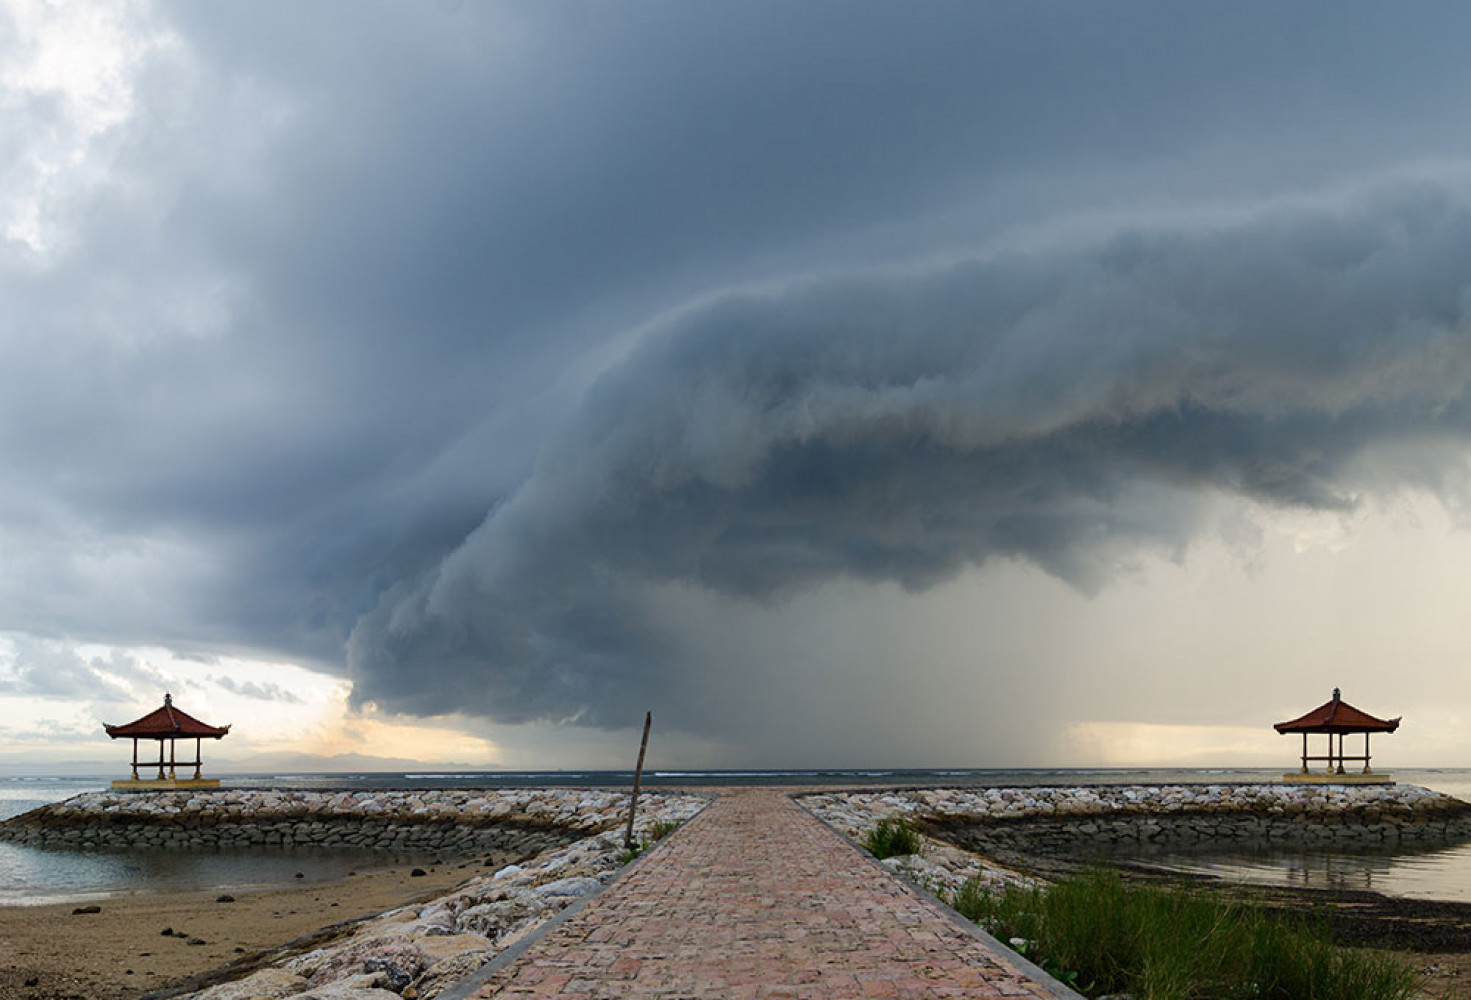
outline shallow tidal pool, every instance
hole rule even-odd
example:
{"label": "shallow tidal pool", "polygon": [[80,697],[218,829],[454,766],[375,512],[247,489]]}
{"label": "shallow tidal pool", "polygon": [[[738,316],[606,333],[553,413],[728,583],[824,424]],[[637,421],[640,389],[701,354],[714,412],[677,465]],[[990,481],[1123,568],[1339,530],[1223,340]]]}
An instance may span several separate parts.
{"label": "shallow tidal pool", "polygon": [[1110,853],[1103,860],[1122,861],[1164,872],[1210,877],[1246,884],[1341,891],[1367,891],[1408,898],[1471,902],[1471,842],[1433,847],[1401,845],[1390,850],[1361,851],[1329,850],[1320,848],[1236,847],[1228,850],[1150,851]]}

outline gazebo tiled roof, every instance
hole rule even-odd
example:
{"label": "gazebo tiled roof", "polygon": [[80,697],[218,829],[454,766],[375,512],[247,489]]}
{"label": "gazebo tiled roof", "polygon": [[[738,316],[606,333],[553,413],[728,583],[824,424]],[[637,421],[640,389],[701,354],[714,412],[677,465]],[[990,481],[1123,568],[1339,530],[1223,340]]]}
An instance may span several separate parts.
{"label": "gazebo tiled roof", "polygon": [[1395,732],[1401,721],[1399,717],[1389,720],[1380,719],[1360,710],[1341,700],[1339,689],[1335,688],[1332,699],[1295,720],[1275,724],[1274,729],[1281,734],[1292,733],[1325,733],[1329,734]]}
{"label": "gazebo tiled roof", "polygon": [[161,739],[184,738],[221,738],[228,734],[230,726],[217,727],[206,724],[173,706],[171,696],[166,694],[164,705],[139,719],[123,725],[103,725],[110,738],[145,738]]}

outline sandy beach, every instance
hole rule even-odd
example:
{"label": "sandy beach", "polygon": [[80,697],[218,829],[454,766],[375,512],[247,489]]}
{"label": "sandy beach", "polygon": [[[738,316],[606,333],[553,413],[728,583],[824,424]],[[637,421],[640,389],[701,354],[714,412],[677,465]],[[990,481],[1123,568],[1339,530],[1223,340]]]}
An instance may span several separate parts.
{"label": "sandy beach", "polygon": [[484,857],[427,867],[423,876],[412,876],[409,866],[364,872],[338,881],[304,886],[231,891],[235,902],[217,902],[218,890],[133,895],[95,901],[100,913],[74,914],[79,902],[40,906],[0,907],[0,953],[7,957],[0,970],[0,996],[22,1000],[123,1000],[180,984],[204,972],[235,962],[244,962],[331,925],[375,914],[422,896],[441,894],[484,869]]}

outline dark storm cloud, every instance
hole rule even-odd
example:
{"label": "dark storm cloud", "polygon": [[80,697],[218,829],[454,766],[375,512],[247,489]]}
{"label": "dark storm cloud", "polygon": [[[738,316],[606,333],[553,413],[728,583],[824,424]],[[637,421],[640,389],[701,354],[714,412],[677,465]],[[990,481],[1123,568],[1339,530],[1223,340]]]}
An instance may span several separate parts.
{"label": "dark storm cloud", "polygon": [[[888,580],[921,589],[999,555],[1031,560],[1083,587],[1099,586],[1133,543],[1178,547],[1196,527],[1188,494],[1203,487],[1316,508],[1353,503],[1359,456],[1378,442],[1460,428],[1461,200],[1441,184],[1383,188],[1273,219],[1271,197],[1466,153],[1462,8],[1240,5],[744,4],[164,5],[156,23],[177,33],[132,79],[130,117],[98,141],[107,159],[50,179],[38,197],[59,249],[41,261],[0,243],[0,629],[199,653],[264,653],[354,674],[358,696],[397,710],[610,721],[656,688],[671,706],[698,703],[700,654],[652,596],[670,584],[755,602],[838,579]],[[21,163],[28,137],[53,134],[65,104],[28,98],[0,149]],[[1161,204],[1206,219],[1153,225],[1056,221]],[[1003,235],[1037,225],[1057,228],[1046,247]],[[1431,459],[1403,475],[1432,477],[1445,466]]]}
{"label": "dark storm cloud", "polygon": [[1237,219],[1125,230],[1085,247],[1007,253],[897,272],[832,277],[783,289],[727,295],[675,318],[600,378],[541,455],[532,478],[432,574],[391,591],[352,636],[355,697],[423,713],[473,706],[507,722],[550,715],[612,725],[646,702],[688,717],[679,650],[649,599],[653,585],[677,583],[745,600],[766,601],[837,578],[890,581],[921,590],[998,556],[1029,560],[1085,589],[1104,582],[1122,546],[1180,547],[1194,530],[1191,497],[1214,490],[1307,509],[1347,509],[1380,484],[1371,467],[1376,446],[1467,438],[1471,380],[1471,206],[1440,186],[1407,184],[1301,205],[1258,206]]}

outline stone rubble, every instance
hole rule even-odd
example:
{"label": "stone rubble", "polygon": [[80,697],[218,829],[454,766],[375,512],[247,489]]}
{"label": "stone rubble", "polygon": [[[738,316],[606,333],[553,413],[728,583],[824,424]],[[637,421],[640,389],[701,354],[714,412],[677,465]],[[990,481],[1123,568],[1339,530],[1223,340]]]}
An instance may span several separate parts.
{"label": "stone rubble", "polygon": [[[1036,878],[917,830],[921,844],[919,853],[882,859],[879,864],[942,899],[947,898],[973,879],[993,891],[1001,891],[1008,885],[1027,887],[1037,884]],[[915,817],[916,804],[890,795],[878,797],[865,793],[817,793],[797,797],[796,801],[850,840],[861,845],[863,838],[882,819],[894,817]]]}
{"label": "stone rubble", "polygon": [[[1471,805],[1440,793],[1408,785],[1191,784],[1187,785],[966,788],[813,793],[799,799],[807,808],[856,842],[884,818],[908,818],[925,837],[926,849],[919,860],[890,859],[890,868],[912,868],[918,880],[950,888],[974,874],[991,884],[1009,880],[1006,868],[989,869],[996,859],[1013,863],[1028,855],[1070,855],[1080,851],[1148,843],[1195,843],[1218,840],[1252,840],[1288,843],[1370,845],[1408,841],[1471,839]],[[952,844],[990,856],[987,861],[964,862],[965,850],[956,858]]]}
{"label": "stone rubble", "polygon": [[496,790],[450,789],[324,791],[274,789],[89,793],[38,808],[0,824],[0,838],[38,846],[173,848],[226,848],[265,845],[342,847],[389,851],[469,854],[494,850],[530,854],[615,824],[627,807],[627,794],[609,790],[541,789]]}

